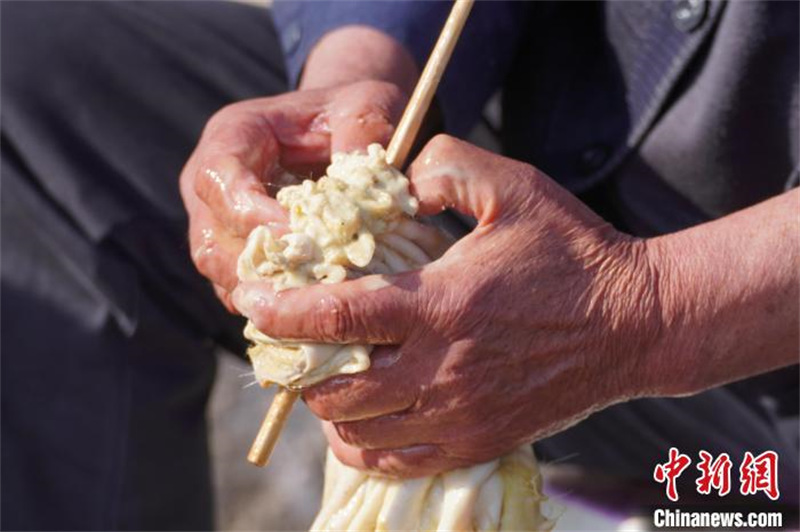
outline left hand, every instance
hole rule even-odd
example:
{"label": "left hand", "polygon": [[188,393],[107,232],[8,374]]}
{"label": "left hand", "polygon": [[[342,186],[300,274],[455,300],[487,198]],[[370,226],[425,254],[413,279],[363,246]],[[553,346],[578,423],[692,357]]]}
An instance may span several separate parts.
{"label": "left hand", "polygon": [[199,142],[180,175],[180,190],[189,221],[189,239],[193,261],[199,272],[211,281],[220,300],[233,312],[229,293],[239,284],[235,265],[253,227],[268,225],[279,233],[286,230],[288,216],[271,194],[278,187],[285,170],[297,175],[320,174],[330,161],[331,153],[364,148],[373,142],[385,142],[391,135],[407,97],[400,88],[390,83],[367,80],[338,86],[289,92],[275,96],[242,101],[224,107],[209,120]]}
{"label": "left hand", "polygon": [[647,393],[652,385],[646,357],[658,338],[660,309],[645,242],[619,233],[552,180],[529,165],[495,155],[444,135],[432,140],[409,169],[409,177],[424,214],[432,214],[449,207],[478,219],[477,227],[434,262],[417,271],[386,277],[369,276],[335,285],[320,285],[274,293],[266,282],[242,284],[233,296],[239,310],[270,336],[338,343],[369,343],[382,345],[373,352],[371,368],[362,374],[337,376],[303,393],[310,409],[327,422],[325,430],[334,453],[346,464],[399,476],[422,476],[490,460],[524,444],[562,430],[609,404]]}

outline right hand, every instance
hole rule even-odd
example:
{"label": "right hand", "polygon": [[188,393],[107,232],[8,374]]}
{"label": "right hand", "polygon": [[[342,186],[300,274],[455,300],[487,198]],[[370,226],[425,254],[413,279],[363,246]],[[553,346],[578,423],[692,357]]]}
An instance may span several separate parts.
{"label": "right hand", "polygon": [[189,218],[189,236],[192,258],[199,271],[213,283],[218,296],[230,311],[235,312],[229,296],[237,284],[236,263],[250,230],[259,225],[271,225],[277,232],[286,231],[287,216],[274,198],[284,170],[300,176],[321,176],[333,153],[363,149],[372,142],[387,143],[400,116],[407,97],[397,86],[387,82],[364,81],[338,87],[293,92],[274,97],[254,99],[232,104],[220,110],[208,121],[198,144],[181,173],[180,190]]}

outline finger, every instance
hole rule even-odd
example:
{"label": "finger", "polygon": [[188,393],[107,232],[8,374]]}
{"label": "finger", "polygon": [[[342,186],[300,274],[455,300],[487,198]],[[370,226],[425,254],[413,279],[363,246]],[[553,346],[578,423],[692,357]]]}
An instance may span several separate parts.
{"label": "finger", "polygon": [[205,206],[197,206],[193,211],[193,215],[190,220],[189,239],[192,259],[199,272],[214,284],[229,292],[235,288],[238,283],[236,267],[239,254],[244,246],[244,240],[232,237],[221,228]]}
{"label": "finger", "polygon": [[190,173],[196,195],[207,204],[221,222],[239,236],[247,236],[254,226],[272,222],[285,222],[286,216],[275,200],[270,197],[267,187],[284,173],[282,168],[315,167],[330,159],[330,135],[326,128],[315,126],[324,110],[325,93],[321,91],[286,94],[279,99],[257,99],[232,105],[220,111],[209,120],[198,145],[184,173]]}
{"label": "finger", "polygon": [[231,296],[229,291],[222,287],[218,285],[214,284],[214,290],[217,297],[222,303],[228,311],[233,314],[239,314],[232,302]]}
{"label": "finger", "polygon": [[521,200],[530,196],[531,187],[536,183],[536,171],[530,166],[492,153],[446,135],[438,135],[428,143],[409,169],[408,175],[414,192],[420,202],[420,214],[435,214],[447,208],[452,208],[466,215],[476,218],[480,225],[488,224],[504,212],[517,206]]}
{"label": "finger", "polygon": [[418,445],[407,447],[376,450],[365,450],[347,444],[341,439],[332,423],[326,422],[322,426],[334,455],[345,465],[393,477],[412,478],[434,475],[446,471],[469,465],[469,461],[461,458],[449,456],[439,447],[435,445]]}
{"label": "finger", "polygon": [[356,115],[348,114],[331,120],[332,135],[331,146],[332,153],[349,153],[355,151],[364,151],[371,143],[377,143],[386,146],[394,129],[386,117],[371,111],[367,111]]}
{"label": "finger", "polygon": [[357,421],[333,422],[340,438],[349,445],[362,449],[377,450],[391,448],[400,448],[435,443],[431,439],[426,425],[417,413],[396,413]]}
{"label": "finger", "polygon": [[285,214],[275,200],[269,197],[267,187],[283,167],[302,172],[319,171],[322,164],[330,161],[330,152],[362,149],[372,142],[387,142],[393,129],[392,122],[396,117],[400,98],[390,86],[377,91],[367,84],[341,89],[332,96],[324,91],[306,91],[283,96],[280,103],[273,100],[254,100],[220,112],[210,120],[195,154],[195,192],[211,209],[224,225],[233,229],[237,235],[246,236],[255,226],[269,222],[285,222]]}
{"label": "finger", "polygon": [[394,130],[394,125],[399,119],[406,98],[396,86],[381,83],[379,91],[373,82],[349,86],[340,90],[330,108],[331,149],[332,153],[363,150],[370,144],[376,142],[386,146]]}
{"label": "finger", "polygon": [[246,237],[256,226],[268,224],[288,225],[288,216],[277,201],[269,196],[264,182],[236,155],[227,153],[209,157],[201,163],[196,171],[194,191],[200,200],[205,203],[220,223],[237,236]]}
{"label": "finger", "polygon": [[234,302],[240,312],[251,320],[259,330],[275,338],[304,340],[331,343],[401,344],[415,326],[427,298],[419,271],[389,276],[372,275],[336,284],[319,284],[297,289],[290,289],[276,293],[268,282],[241,283],[234,292]]}
{"label": "finger", "polygon": [[[431,225],[427,225],[416,220],[410,219],[401,221],[390,235],[396,235],[406,238],[418,246],[433,260],[437,259],[453,244],[453,240],[451,236],[437,227]],[[382,240],[388,237],[383,237]]]}
{"label": "finger", "polygon": [[330,160],[330,132],[327,124],[326,105],[330,98],[330,92],[323,89],[288,93],[276,98],[260,98],[237,103],[222,109],[207,124],[198,147],[210,152],[233,154],[246,166],[254,170],[260,178],[268,178],[278,166],[292,170],[297,166],[323,163]]}
{"label": "finger", "polygon": [[393,346],[384,346],[373,350],[370,359],[370,368],[363,373],[333,377],[304,391],[304,398],[308,406],[317,417],[338,422],[368,419],[409,410],[417,401],[415,389],[408,385],[408,378],[398,378],[398,375],[410,376],[415,357],[404,356],[399,349]]}

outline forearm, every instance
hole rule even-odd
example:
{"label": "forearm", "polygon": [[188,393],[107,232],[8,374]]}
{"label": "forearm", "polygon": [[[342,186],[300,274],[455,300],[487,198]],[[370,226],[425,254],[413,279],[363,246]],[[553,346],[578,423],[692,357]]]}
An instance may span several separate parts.
{"label": "forearm", "polygon": [[400,43],[390,36],[378,30],[364,26],[347,26],[328,33],[315,45],[307,59],[299,85],[300,89],[309,89],[336,86],[359,81],[372,80],[387,81],[395,84],[408,95],[412,92],[420,71],[410,53]]}
{"label": "forearm", "polygon": [[659,341],[653,352],[648,371],[653,391],[658,395],[688,394],[798,362],[798,299],[800,295],[800,246],[798,242],[800,191],[795,190],[726,217],[682,232],[650,240],[648,244],[654,270],[657,274],[661,317]]}

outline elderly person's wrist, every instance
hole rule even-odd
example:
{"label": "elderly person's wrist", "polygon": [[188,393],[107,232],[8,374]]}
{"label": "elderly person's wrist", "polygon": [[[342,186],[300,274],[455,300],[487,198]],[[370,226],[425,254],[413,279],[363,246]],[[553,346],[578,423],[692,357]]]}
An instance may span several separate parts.
{"label": "elderly person's wrist", "polygon": [[590,258],[589,263],[595,271],[593,289],[585,296],[592,299],[589,306],[594,311],[592,322],[596,328],[595,335],[599,340],[597,352],[590,355],[594,360],[594,373],[597,377],[598,402],[614,403],[637,397],[658,395],[660,387],[656,367],[664,347],[662,306],[657,258],[653,256],[649,240],[629,236],[608,228],[602,257]]}
{"label": "elderly person's wrist", "polygon": [[[622,316],[629,316],[625,323],[639,315],[642,323],[639,327],[630,326],[628,331],[608,335],[624,346],[624,336],[637,339],[641,344],[626,346],[631,350],[622,376],[628,375],[629,385],[619,385],[619,393],[633,396],[672,397],[692,394],[753,375],[797,363],[797,348],[800,335],[797,319],[800,284],[800,246],[796,237],[798,191],[792,191],[739,212],[677,233],[639,241],[631,248],[642,247],[646,268],[630,266],[631,274],[610,283],[618,293],[634,292],[622,298]],[[635,300],[636,290],[640,290],[640,303]]]}
{"label": "elderly person's wrist", "polygon": [[388,82],[395,85],[408,96],[413,91],[420,69],[410,53],[404,46],[391,36],[371,27],[353,25],[337,29],[323,36],[313,49],[307,58],[299,85],[300,90],[331,87],[367,80]]}
{"label": "elderly person's wrist", "polygon": [[685,273],[679,263],[682,253],[680,249],[681,243],[668,236],[643,239],[633,239],[629,253],[632,258],[632,274],[628,280],[623,275],[617,282],[630,285],[628,297],[627,314],[634,325],[630,329],[633,340],[627,344],[629,370],[627,383],[622,386],[624,399],[636,397],[673,397],[691,394],[703,389],[697,382],[704,362],[701,357],[695,355],[700,335],[708,333],[693,316],[697,310],[696,300],[699,296],[683,278]]}
{"label": "elderly person's wrist", "polygon": [[[648,267],[651,273],[652,291],[657,311],[654,315],[652,341],[648,346],[641,373],[641,395],[652,397],[675,397],[693,394],[705,388],[702,384],[706,362],[699,351],[703,336],[714,334],[706,326],[702,308],[707,307],[709,302],[705,294],[697,291],[693,279],[700,277],[700,272],[687,272],[685,256],[692,254],[692,249],[686,248],[682,238],[670,234],[644,240]],[[695,270],[690,264],[689,269]]]}
{"label": "elderly person's wrist", "polygon": [[685,339],[681,335],[682,331],[676,327],[675,313],[676,309],[676,295],[684,296],[676,285],[674,266],[674,257],[665,247],[665,240],[669,237],[656,237],[642,240],[646,258],[653,312],[650,321],[650,341],[642,352],[642,362],[638,376],[639,396],[656,397],[683,395],[687,392],[685,388],[686,370],[677,363],[675,354],[683,349]]}

